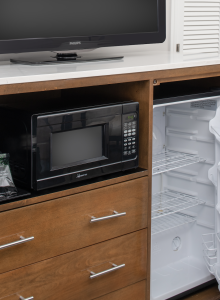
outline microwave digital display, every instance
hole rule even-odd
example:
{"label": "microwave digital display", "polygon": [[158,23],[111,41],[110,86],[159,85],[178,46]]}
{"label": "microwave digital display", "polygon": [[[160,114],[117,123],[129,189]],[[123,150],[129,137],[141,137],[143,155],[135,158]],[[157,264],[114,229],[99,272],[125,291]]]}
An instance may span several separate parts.
{"label": "microwave digital display", "polygon": [[51,134],[51,168],[59,168],[64,166],[68,166],[75,165],[79,162],[82,163],[83,161],[88,162],[88,160],[96,160],[103,159],[103,126],[96,126],[80,129]]}

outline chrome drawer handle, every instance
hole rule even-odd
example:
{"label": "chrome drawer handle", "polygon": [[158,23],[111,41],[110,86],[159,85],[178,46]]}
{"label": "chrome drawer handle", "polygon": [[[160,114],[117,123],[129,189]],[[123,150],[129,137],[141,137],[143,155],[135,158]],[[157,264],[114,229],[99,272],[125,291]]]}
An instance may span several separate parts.
{"label": "chrome drawer handle", "polygon": [[23,236],[20,236],[20,240],[10,243],[0,246],[0,250],[10,247],[18,245],[23,243],[28,242],[34,239],[34,238],[33,236],[28,238],[24,238]]}
{"label": "chrome drawer handle", "polygon": [[100,276],[104,275],[113,271],[115,271],[124,267],[125,267],[125,264],[118,265],[114,264],[112,264],[113,267],[107,270],[103,271],[99,273],[95,273],[91,271],[90,272],[91,276],[90,274],[90,279],[93,279]]}
{"label": "chrome drawer handle", "polygon": [[25,297],[20,296],[20,300],[31,300],[35,298],[32,296],[28,298],[23,298]]}
{"label": "chrome drawer handle", "polygon": [[112,212],[115,213],[111,215],[98,218],[97,218],[93,216],[91,218],[90,223],[98,222],[104,220],[115,218],[123,216],[127,215],[126,214],[126,212],[120,213],[119,213],[116,211]]}

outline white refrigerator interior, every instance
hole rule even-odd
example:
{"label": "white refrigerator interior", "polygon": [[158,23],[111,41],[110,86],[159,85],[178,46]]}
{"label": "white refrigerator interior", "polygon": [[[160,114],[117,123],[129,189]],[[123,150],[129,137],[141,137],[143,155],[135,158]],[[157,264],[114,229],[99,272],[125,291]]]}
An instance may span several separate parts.
{"label": "white refrigerator interior", "polygon": [[152,194],[152,231],[151,266],[151,300],[164,300],[216,278],[220,284],[220,96],[207,98],[202,101],[194,100],[163,104],[154,106],[153,127],[153,171]]}

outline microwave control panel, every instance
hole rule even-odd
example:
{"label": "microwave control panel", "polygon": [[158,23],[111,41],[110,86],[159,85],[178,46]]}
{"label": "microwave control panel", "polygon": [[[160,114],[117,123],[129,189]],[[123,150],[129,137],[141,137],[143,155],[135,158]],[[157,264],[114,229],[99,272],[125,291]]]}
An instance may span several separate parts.
{"label": "microwave control panel", "polygon": [[137,156],[138,146],[138,125],[137,114],[135,113],[130,113],[132,114],[123,115],[122,122],[124,123],[122,124],[123,138],[122,144],[123,150],[123,160],[126,160],[134,158]]}

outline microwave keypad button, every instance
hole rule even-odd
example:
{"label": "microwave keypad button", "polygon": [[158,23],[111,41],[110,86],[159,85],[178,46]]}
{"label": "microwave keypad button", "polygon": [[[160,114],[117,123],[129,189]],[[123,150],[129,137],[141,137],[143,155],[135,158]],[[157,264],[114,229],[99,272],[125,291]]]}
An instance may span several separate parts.
{"label": "microwave keypad button", "polygon": [[128,153],[129,152],[125,151],[123,153],[124,156],[128,155]]}
{"label": "microwave keypad button", "polygon": [[127,146],[129,144],[125,143],[124,142],[124,146]]}
{"label": "microwave keypad button", "polygon": [[131,142],[129,142],[128,144],[130,147],[131,143]]}
{"label": "microwave keypad button", "polygon": [[131,136],[131,133],[128,133],[128,136]]}
{"label": "microwave keypad button", "polygon": [[132,132],[136,132],[136,129],[132,129]]}
{"label": "microwave keypad button", "polygon": [[134,138],[132,138],[132,141],[136,141],[136,139]]}
{"label": "microwave keypad button", "polygon": [[129,131],[125,130],[124,129],[124,133],[127,133]]}
{"label": "microwave keypad button", "polygon": [[129,129],[128,128],[128,132],[131,132],[133,130]]}
{"label": "microwave keypad button", "polygon": [[125,152],[128,148],[126,147],[124,147]]}
{"label": "microwave keypad button", "polygon": [[135,149],[137,147],[134,145],[132,145],[132,149]]}
{"label": "microwave keypad button", "polygon": [[136,135],[136,132],[132,132],[132,135]]}
{"label": "microwave keypad button", "polygon": [[128,155],[131,155],[131,151],[128,151]]}
{"label": "microwave keypad button", "polygon": [[124,137],[127,137],[129,135],[125,134],[124,133]]}
{"label": "microwave keypad button", "polygon": [[127,128],[128,127],[128,123],[124,123],[124,128]]}
{"label": "microwave keypad button", "polygon": [[136,125],[136,121],[134,121],[133,120],[132,125]]}
{"label": "microwave keypad button", "polygon": [[128,138],[128,142],[129,142],[133,139],[130,138]]}
{"label": "microwave keypad button", "polygon": [[137,143],[134,141],[133,140],[132,145],[135,145]]}
{"label": "microwave keypad button", "polygon": [[135,148],[133,151],[132,149],[132,154],[136,153],[136,152]]}
{"label": "microwave keypad button", "polygon": [[128,140],[126,139],[124,139],[124,143],[127,143]]}
{"label": "microwave keypad button", "polygon": [[131,150],[132,147],[130,146],[129,145],[128,150]]}

